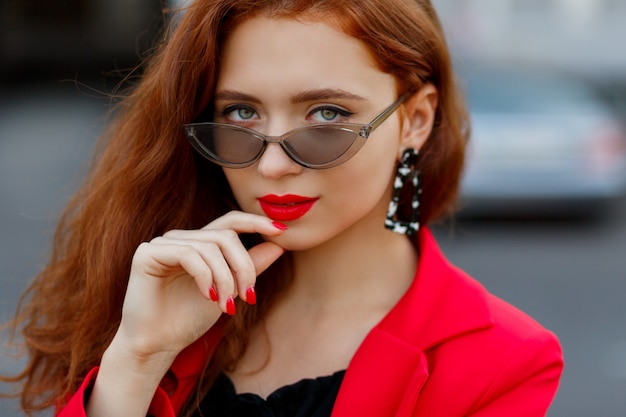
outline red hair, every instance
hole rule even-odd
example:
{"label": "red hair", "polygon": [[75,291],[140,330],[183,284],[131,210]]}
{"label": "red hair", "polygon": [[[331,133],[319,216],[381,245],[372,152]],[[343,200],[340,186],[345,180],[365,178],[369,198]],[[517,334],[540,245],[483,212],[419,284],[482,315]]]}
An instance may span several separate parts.
{"label": "red hair", "polygon": [[[428,0],[323,0],[319,1],[235,0],[199,0],[175,17],[172,29],[149,62],[141,81],[118,107],[116,118],[103,137],[102,148],[89,176],[64,211],[55,234],[49,264],[35,279],[22,299],[11,328],[22,333],[28,360],[21,374],[1,380],[23,383],[20,393],[23,410],[37,410],[60,404],[76,389],[87,372],[98,363],[118,327],[132,257],[138,245],[173,228],[188,229],[199,228],[229,210],[237,208],[221,169],[201,159],[195,154],[182,133],[182,125],[193,120],[210,104],[216,80],[220,47],[224,37],[244,20],[256,15],[330,21],[366,45],[382,70],[395,76],[401,91],[417,90],[426,83],[432,83],[440,93],[435,125],[431,136],[421,151],[420,166],[424,180],[420,215],[422,224],[426,224],[451,211],[456,199],[467,136],[467,116],[456,89],[450,60],[440,24]],[[247,330],[261,319],[269,307],[268,303],[250,308],[242,303],[237,308],[239,312],[229,323],[199,395],[206,390],[217,373],[235,364],[245,349]],[[290,283],[289,256],[280,259],[265,273],[274,277],[259,281],[258,293],[275,295]],[[189,400],[188,411],[193,408],[193,399]]]}

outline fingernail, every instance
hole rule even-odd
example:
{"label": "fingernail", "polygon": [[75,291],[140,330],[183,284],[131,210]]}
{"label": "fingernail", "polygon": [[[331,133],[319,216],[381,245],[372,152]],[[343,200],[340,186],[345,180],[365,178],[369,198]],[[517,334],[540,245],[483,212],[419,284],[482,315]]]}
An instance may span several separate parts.
{"label": "fingernail", "polygon": [[226,311],[228,315],[234,315],[236,311],[235,309],[235,305],[233,297],[229,297],[227,300],[226,305]]}
{"label": "fingernail", "polygon": [[253,305],[256,304],[256,294],[255,290],[253,286],[250,286],[246,291],[246,301],[249,305]]}
{"label": "fingernail", "polygon": [[276,228],[280,230],[286,230],[289,228],[285,224],[275,221],[271,224]]}
{"label": "fingernail", "polygon": [[214,287],[210,287],[209,291],[210,299],[213,301],[218,301],[219,298],[217,292]]}

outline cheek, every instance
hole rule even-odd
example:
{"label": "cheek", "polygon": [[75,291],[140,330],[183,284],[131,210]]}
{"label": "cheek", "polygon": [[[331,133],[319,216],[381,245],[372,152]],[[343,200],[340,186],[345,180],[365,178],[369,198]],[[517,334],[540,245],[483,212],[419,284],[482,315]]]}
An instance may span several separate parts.
{"label": "cheek", "polygon": [[250,211],[252,207],[250,207],[250,203],[246,197],[247,193],[246,186],[249,182],[247,179],[248,175],[245,171],[248,169],[231,169],[223,168],[223,170],[234,197],[238,204],[242,209],[244,211]]}
{"label": "cheek", "polygon": [[389,136],[376,138],[380,140],[370,143],[372,146],[368,149],[364,149],[365,152],[364,157],[360,164],[358,172],[354,172],[354,178],[353,186],[358,186],[363,199],[370,201],[370,204],[374,204],[383,198],[385,201],[385,208],[391,195],[392,183],[396,168],[398,147],[393,139],[391,133]]}
{"label": "cheek", "polygon": [[348,212],[366,214],[382,204],[385,208],[391,195],[391,186],[395,165],[395,149],[373,147],[346,164],[345,170],[332,178],[329,182],[329,188],[333,190],[333,199],[340,211],[349,216]]}

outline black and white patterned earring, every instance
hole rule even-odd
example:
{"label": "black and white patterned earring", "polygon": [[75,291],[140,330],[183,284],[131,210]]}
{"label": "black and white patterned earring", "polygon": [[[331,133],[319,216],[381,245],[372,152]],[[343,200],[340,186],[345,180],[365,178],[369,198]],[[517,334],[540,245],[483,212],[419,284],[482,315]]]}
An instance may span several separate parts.
{"label": "black and white patterned earring", "polygon": [[[420,173],[416,168],[418,153],[414,148],[408,148],[403,152],[401,160],[397,165],[396,174],[394,181],[392,198],[390,202],[385,223],[386,228],[395,232],[408,235],[412,235],[416,234],[419,228],[419,194],[421,193],[420,184]],[[411,216],[409,221],[399,219],[398,212],[401,192],[406,185],[412,187]]]}

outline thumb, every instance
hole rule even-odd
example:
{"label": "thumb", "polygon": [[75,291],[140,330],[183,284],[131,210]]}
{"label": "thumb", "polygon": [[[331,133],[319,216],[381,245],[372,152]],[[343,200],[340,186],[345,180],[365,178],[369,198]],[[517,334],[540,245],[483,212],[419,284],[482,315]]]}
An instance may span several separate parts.
{"label": "thumb", "polygon": [[273,242],[263,242],[251,248],[248,253],[254,265],[257,276],[263,272],[285,252],[285,249]]}

